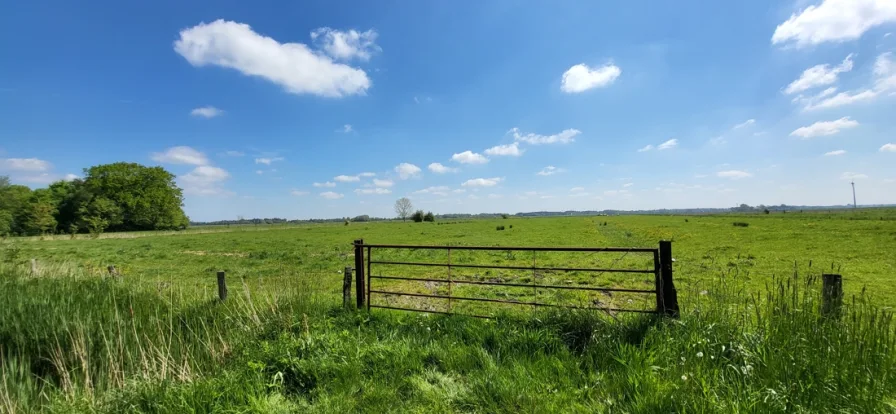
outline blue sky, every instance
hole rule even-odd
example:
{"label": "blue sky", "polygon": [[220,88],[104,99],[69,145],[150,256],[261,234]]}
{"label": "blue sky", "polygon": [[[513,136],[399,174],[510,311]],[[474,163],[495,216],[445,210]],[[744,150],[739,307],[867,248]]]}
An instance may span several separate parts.
{"label": "blue sky", "polygon": [[247,2],[86,2],[39,1],[10,3],[0,18],[0,174],[35,188],[82,173],[84,167],[121,160],[163,166],[178,176],[188,215],[195,220],[270,217],[392,216],[394,200],[407,195],[420,208],[438,213],[554,210],[725,207],[741,204],[845,204],[852,201],[848,182],[855,180],[860,203],[896,203],[896,27],[896,3],[891,0],[819,0],[813,1],[683,2],[285,2],[258,4]]}

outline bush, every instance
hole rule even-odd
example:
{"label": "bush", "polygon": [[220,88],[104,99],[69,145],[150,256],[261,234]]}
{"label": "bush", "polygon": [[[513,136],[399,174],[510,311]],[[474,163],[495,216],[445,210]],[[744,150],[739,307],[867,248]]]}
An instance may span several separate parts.
{"label": "bush", "polygon": [[497,226],[496,225],[496,229],[497,231],[501,231],[505,230],[505,226],[501,225]]}
{"label": "bush", "polygon": [[512,229],[513,227],[513,225],[509,225],[509,228]]}
{"label": "bush", "polygon": [[506,214],[501,214],[502,219],[508,219],[509,217],[509,215],[505,213]]}
{"label": "bush", "polygon": [[433,213],[432,212],[428,212],[424,215],[423,220],[423,221],[428,222],[435,222],[435,218]]}
{"label": "bush", "polygon": [[767,208],[763,210],[764,214],[770,214],[770,212]]}
{"label": "bush", "polygon": [[425,216],[423,211],[421,210],[417,210],[411,217],[414,222],[423,222]]}
{"label": "bush", "polygon": [[735,222],[732,224],[736,227],[748,227],[749,225],[749,223],[743,222]]}

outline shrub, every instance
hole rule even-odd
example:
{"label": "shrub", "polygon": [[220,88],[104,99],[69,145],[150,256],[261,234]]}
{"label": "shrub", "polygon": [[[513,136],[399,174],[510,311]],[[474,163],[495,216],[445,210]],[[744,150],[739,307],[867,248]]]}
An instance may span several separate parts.
{"label": "shrub", "polygon": [[509,225],[509,228],[512,229],[513,227],[513,225]]}
{"label": "shrub", "polygon": [[509,217],[509,215],[505,213],[503,214],[501,214],[502,219],[508,219]]}
{"label": "shrub", "polygon": [[684,219],[685,222],[689,222],[689,219],[685,218],[687,219]]}
{"label": "shrub", "polygon": [[422,210],[416,210],[411,217],[414,222],[423,222],[425,214]]}
{"label": "shrub", "polygon": [[763,210],[764,214],[770,214],[769,208],[768,210],[767,208]]}
{"label": "shrub", "polygon": [[743,222],[735,222],[732,224],[736,227],[748,227],[749,225],[749,223]]}
{"label": "shrub", "polygon": [[424,215],[423,220],[423,221],[428,222],[435,222],[435,218],[433,213],[432,212],[428,212]]}
{"label": "shrub", "polygon": [[496,229],[497,231],[501,231],[505,230],[505,226],[501,225],[497,226],[496,225]]}

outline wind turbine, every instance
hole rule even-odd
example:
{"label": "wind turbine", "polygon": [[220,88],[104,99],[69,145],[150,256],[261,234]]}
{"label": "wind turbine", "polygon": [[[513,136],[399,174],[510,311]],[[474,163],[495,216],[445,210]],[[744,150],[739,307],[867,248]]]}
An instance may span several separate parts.
{"label": "wind turbine", "polygon": [[851,183],[853,195],[854,203],[854,209],[857,208],[855,190],[855,184],[853,180]]}

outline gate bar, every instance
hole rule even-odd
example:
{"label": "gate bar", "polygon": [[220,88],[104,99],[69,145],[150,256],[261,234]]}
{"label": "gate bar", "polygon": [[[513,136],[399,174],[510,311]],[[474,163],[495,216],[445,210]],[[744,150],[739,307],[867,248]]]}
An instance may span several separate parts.
{"label": "gate bar", "polygon": [[369,275],[370,278],[378,279],[401,280],[431,282],[482,285],[497,286],[526,287],[546,288],[576,290],[600,291],[613,292],[648,293],[656,294],[656,290],[631,289],[623,288],[603,288],[588,286],[573,286],[551,285],[540,285],[513,283],[485,282],[486,281],[472,281],[452,279],[453,280],[426,278],[416,278],[392,276],[379,276]]}
{"label": "gate bar", "polygon": [[616,273],[634,273],[653,274],[656,270],[622,269],[577,268],[543,267],[521,266],[489,265],[453,264],[415,262],[379,261],[372,261],[369,263],[377,264],[400,265],[429,266],[427,267],[454,267],[471,268],[494,269],[519,270],[569,271],[597,272]]}

